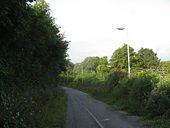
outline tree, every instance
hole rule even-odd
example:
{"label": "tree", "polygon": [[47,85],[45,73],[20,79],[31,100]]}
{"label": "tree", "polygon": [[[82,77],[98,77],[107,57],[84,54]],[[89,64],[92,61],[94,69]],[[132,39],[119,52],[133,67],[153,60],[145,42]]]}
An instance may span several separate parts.
{"label": "tree", "polygon": [[96,72],[96,69],[100,62],[100,58],[98,57],[89,57],[85,58],[85,59],[81,64],[83,68],[83,70],[92,72],[92,71]]}
{"label": "tree", "polygon": [[76,63],[74,66],[73,70],[74,74],[80,74],[82,69],[81,63]]}
{"label": "tree", "polygon": [[107,56],[103,56],[105,57],[101,57],[100,60],[99,65],[97,67],[97,74],[99,77],[100,78],[103,80],[105,80],[106,76],[109,71],[108,63]]}
{"label": "tree", "polygon": [[159,66],[160,62],[160,60],[158,58],[156,53],[154,53],[152,49],[146,48],[142,48],[138,51],[137,56],[138,63],[137,61],[137,63],[138,67],[145,68],[143,69],[157,68]]}
{"label": "tree", "polygon": [[68,79],[74,77],[73,69],[74,67],[74,63],[73,63],[69,60],[67,60],[66,70],[65,73],[67,77],[67,81],[68,83]]}
{"label": "tree", "polygon": [[[42,0],[36,0],[37,2],[34,6],[30,5],[28,1],[34,1],[32,0],[2,0],[0,3],[0,62],[0,111],[0,127],[11,127],[15,128],[22,127],[38,127],[32,125],[33,116],[29,116],[34,107],[35,104],[40,103],[41,95],[47,89],[51,90],[51,87],[58,86],[56,82],[59,74],[64,71],[67,63],[66,61],[68,42],[64,39],[64,35],[60,33],[59,27],[54,23],[54,19],[50,15],[49,9],[46,3]],[[26,93],[31,93],[29,99],[35,98],[37,102],[33,105],[28,101],[26,105],[23,99]],[[37,95],[31,95],[36,91],[41,93]],[[21,113],[19,117],[15,116],[15,112]],[[46,94],[46,99],[50,98]],[[30,101],[32,100],[24,99]]]}
{"label": "tree", "polygon": [[[127,56],[128,58],[127,51],[127,44],[124,44],[124,46],[120,48],[119,48],[115,51],[114,52],[111,57],[110,62],[111,68],[117,69],[120,70],[127,70],[128,68],[128,63]],[[133,48],[131,47],[129,47],[130,58],[131,66],[134,65],[135,65],[135,57],[136,53],[135,53]]]}

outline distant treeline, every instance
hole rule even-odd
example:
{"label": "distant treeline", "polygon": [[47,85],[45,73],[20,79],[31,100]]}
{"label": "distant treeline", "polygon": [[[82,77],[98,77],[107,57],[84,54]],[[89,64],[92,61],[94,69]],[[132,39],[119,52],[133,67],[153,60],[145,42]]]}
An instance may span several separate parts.
{"label": "distant treeline", "polygon": [[[102,80],[106,80],[106,77],[108,77],[109,73],[116,71],[120,71],[126,73],[127,73],[128,69],[127,49],[127,45],[125,44],[120,48],[116,49],[113,53],[110,60],[108,60],[106,56],[102,57],[89,57],[85,58],[83,62],[74,64],[73,63],[68,61],[67,67],[67,71],[65,72],[64,73],[68,75],[77,79],[83,75],[85,76],[87,72],[88,74],[89,72],[88,76],[94,74],[96,74],[98,79]],[[153,70],[161,69],[164,70],[168,70],[168,63],[166,62],[161,62],[156,53],[151,49],[146,48],[142,48],[136,53],[132,47],[129,48],[130,54],[130,64],[132,75],[134,75],[139,71],[152,69]]]}

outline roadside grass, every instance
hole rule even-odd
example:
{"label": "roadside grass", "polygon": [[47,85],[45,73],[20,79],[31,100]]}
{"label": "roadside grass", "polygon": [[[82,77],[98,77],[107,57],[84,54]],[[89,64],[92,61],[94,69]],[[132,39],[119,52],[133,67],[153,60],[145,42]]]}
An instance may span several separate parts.
{"label": "roadside grass", "polygon": [[38,89],[31,90],[26,92],[27,93],[19,93],[15,95],[9,95],[2,91],[0,91],[0,111],[1,109],[0,116],[0,128],[52,128],[64,128],[67,104],[67,96],[65,92],[62,88],[56,87],[52,88],[47,88],[42,90]]}
{"label": "roadside grass", "polygon": [[64,128],[65,122],[66,113],[67,103],[67,96],[63,91],[62,94],[63,92],[62,96],[61,94],[55,97],[50,98],[48,101],[41,105],[38,105],[38,107],[36,109],[40,111],[36,113],[33,118],[32,122],[34,125],[34,127],[40,128],[38,127],[45,128]]}
{"label": "roadside grass", "polygon": [[42,111],[45,111],[42,114],[44,117],[42,121],[43,125],[44,128],[64,128],[65,122],[66,108],[66,104],[67,98],[65,94],[63,97],[58,97],[50,101],[50,103],[45,107],[44,107]]}
{"label": "roadside grass", "polygon": [[169,119],[166,117],[157,117],[159,118],[151,119],[146,118],[144,119],[145,123],[145,128],[169,128],[170,126],[170,119]]}

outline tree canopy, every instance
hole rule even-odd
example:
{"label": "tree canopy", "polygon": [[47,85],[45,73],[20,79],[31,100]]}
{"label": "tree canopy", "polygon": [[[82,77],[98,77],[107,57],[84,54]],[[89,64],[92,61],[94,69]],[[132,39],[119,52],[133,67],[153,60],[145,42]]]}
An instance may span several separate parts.
{"label": "tree canopy", "polygon": [[[145,48],[141,48],[138,52],[139,53],[135,53],[133,48],[131,47],[129,47],[130,57],[130,65],[132,68],[133,69],[144,69],[155,68],[159,66],[160,62],[160,60],[158,58],[156,53],[154,53],[152,49]],[[123,47],[119,48],[116,50],[114,52],[110,60],[110,64],[112,68],[116,69],[123,70],[127,69],[128,64],[127,59],[127,47],[126,43]]]}
{"label": "tree canopy", "polygon": [[156,53],[154,53],[152,49],[146,48],[142,48],[138,51],[137,56],[137,61],[138,59],[137,65],[142,68],[148,69],[149,68],[155,68],[159,66],[160,62],[160,60],[158,58]]}
{"label": "tree canopy", "polygon": [[[112,68],[119,69],[126,69],[128,68],[128,64],[127,55],[128,57],[127,52],[127,44],[124,44],[124,46],[120,48],[119,48],[113,52],[113,53],[110,60],[110,64]],[[131,47],[129,47],[130,58],[131,66],[134,64],[135,58],[136,53],[135,53],[133,48]]]}
{"label": "tree canopy", "polygon": [[100,58],[98,57],[88,57],[86,58],[85,58],[83,62],[80,64],[82,65],[84,70],[89,71],[95,71],[96,73],[96,69],[100,62]]}
{"label": "tree canopy", "polygon": [[19,81],[18,78],[28,82],[35,81],[35,85],[38,86],[37,82],[43,82],[45,85],[44,78],[54,79],[59,73],[65,69],[66,59],[66,54],[68,42],[64,40],[64,36],[60,32],[59,27],[54,23],[54,19],[50,15],[48,6],[44,0],[37,0],[34,6],[28,4],[26,0],[19,1],[15,0],[11,1],[7,0],[8,1],[1,1],[0,8],[0,17],[1,15],[0,24],[0,31],[1,35],[0,46],[0,57],[2,65],[6,67],[7,70],[12,71],[12,73],[9,73],[7,77],[4,73],[1,78],[6,77],[11,78],[11,81]]}
{"label": "tree canopy", "polygon": [[101,57],[99,63],[99,65],[97,67],[97,73],[99,77],[100,78],[104,80],[105,80],[106,77],[108,73],[110,68],[109,68],[108,64],[109,65],[108,61],[107,56],[103,56],[105,57]]}

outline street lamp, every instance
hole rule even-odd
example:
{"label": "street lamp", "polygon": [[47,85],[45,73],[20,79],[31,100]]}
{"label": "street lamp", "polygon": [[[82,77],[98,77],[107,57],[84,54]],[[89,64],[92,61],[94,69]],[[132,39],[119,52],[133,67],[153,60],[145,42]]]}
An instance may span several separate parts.
{"label": "street lamp", "polygon": [[130,80],[130,74],[131,76],[130,69],[130,57],[129,50],[128,37],[128,33],[127,29],[123,28],[124,27],[120,27],[116,29],[119,30],[126,30],[127,42],[127,47],[128,61],[128,77]]}
{"label": "street lamp", "polygon": [[83,84],[83,73],[84,73],[83,69],[83,65],[81,65],[82,77],[82,86]]}

